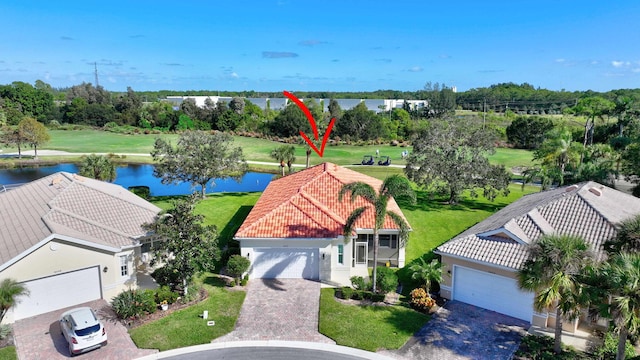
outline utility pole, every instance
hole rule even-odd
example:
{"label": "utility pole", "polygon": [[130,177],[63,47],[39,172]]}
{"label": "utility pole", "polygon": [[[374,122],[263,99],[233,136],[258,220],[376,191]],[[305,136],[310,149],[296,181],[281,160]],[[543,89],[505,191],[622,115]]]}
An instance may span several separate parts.
{"label": "utility pole", "polygon": [[483,129],[485,128],[486,120],[486,99],[487,98],[483,99]]}
{"label": "utility pole", "polygon": [[97,66],[97,62],[94,62],[94,66],[95,72],[94,70],[95,80],[95,84],[96,88],[99,87],[98,74]]}

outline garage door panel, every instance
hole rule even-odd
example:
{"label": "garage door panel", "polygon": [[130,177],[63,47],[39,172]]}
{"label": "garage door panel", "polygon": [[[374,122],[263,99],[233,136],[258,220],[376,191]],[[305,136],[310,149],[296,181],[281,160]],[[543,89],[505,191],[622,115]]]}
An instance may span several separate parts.
{"label": "garage door panel", "polygon": [[454,270],[454,280],[453,299],[528,321],[532,321],[533,309],[533,293],[520,290],[515,279],[505,277],[489,273],[463,267],[456,266]]}
{"label": "garage door panel", "polygon": [[290,278],[319,279],[319,274],[318,249],[256,249],[250,276],[253,278]]}
{"label": "garage door panel", "polygon": [[14,319],[17,320],[64,308],[102,298],[101,297],[101,287],[98,267],[93,267],[84,269],[24,282],[25,287],[29,290],[29,295],[20,297],[19,302],[14,309]]}

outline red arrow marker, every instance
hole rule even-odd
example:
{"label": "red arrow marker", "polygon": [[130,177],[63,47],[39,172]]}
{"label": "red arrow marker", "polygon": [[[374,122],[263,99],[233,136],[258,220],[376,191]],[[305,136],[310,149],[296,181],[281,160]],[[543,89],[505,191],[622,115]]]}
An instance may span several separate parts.
{"label": "red arrow marker", "polygon": [[[303,112],[307,118],[314,132],[314,137],[316,141],[319,139],[318,131],[316,123],[312,115],[309,110],[303,102],[299,100],[296,96],[289,92],[283,91],[284,95],[295,103]],[[323,157],[325,146],[329,138],[329,135],[334,125],[336,119],[332,118],[330,122],[326,132],[323,136],[322,143],[319,151],[316,146],[301,129],[300,134],[303,138],[316,153],[321,157]]]}

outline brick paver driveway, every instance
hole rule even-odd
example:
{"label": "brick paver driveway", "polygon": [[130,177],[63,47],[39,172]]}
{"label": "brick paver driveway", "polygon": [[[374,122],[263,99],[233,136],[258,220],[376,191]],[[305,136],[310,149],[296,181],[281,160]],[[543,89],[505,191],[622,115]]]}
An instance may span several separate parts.
{"label": "brick paver driveway", "polygon": [[[71,308],[68,308],[17,321],[13,326],[18,358],[22,360],[57,359],[65,359],[70,357],[67,343],[60,331],[59,318],[62,313]],[[132,359],[155,353],[158,350],[142,350],[137,348],[129,336],[126,328],[115,320],[115,316],[110,307],[104,300],[98,300],[73,307],[88,306],[94,309],[106,328],[108,337],[108,343],[105,347],[77,356],[80,359],[93,360],[91,359],[117,360]]]}
{"label": "brick paver driveway", "polygon": [[527,322],[494,312],[456,301],[447,303],[434,317],[400,349],[396,351],[384,351],[380,353],[401,359],[424,360],[457,360],[478,359],[507,360],[511,358],[519,346],[522,337],[529,326]]}
{"label": "brick paver driveway", "polygon": [[224,336],[214,340],[214,342],[235,341],[268,340],[303,341],[331,343],[336,343],[318,332],[318,320],[320,289],[320,283],[315,281],[296,279],[254,279],[249,282],[245,299],[234,331]]}

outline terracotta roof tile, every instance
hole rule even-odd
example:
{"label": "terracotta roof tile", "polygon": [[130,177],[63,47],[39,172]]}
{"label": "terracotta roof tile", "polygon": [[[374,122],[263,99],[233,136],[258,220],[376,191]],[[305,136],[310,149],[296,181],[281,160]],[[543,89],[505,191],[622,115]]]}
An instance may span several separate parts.
{"label": "terracotta roof tile", "polygon": [[[338,199],[339,191],[344,184],[359,181],[367,183],[377,190],[381,187],[382,181],[331,163],[324,163],[271,182],[262,195],[235,235],[236,238],[334,238],[342,234],[344,223],[354,209],[371,204],[358,197],[353,203],[346,196],[341,203]],[[368,209],[356,224],[356,228],[372,228],[374,221],[374,210]],[[397,213],[404,217],[395,200],[390,199],[388,209]],[[397,227],[390,218],[386,218],[383,228],[396,229]]]}

